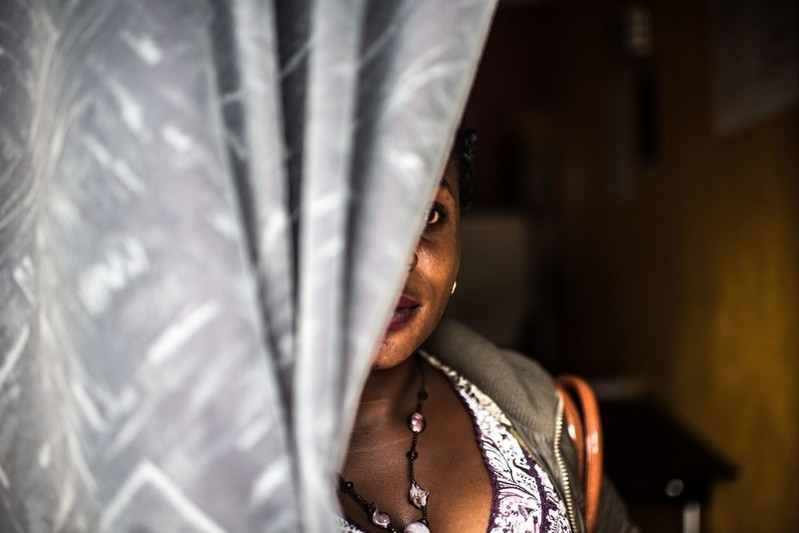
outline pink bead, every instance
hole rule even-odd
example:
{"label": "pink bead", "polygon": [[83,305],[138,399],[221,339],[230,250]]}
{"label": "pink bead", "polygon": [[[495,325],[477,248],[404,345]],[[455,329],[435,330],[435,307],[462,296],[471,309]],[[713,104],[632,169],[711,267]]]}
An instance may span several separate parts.
{"label": "pink bead", "polygon": [[390,516],[386,513],[380,512],[379,508],[374,504],[374,509],[372,515],[372,522],[377,526],[385,529],[389,526],[391,521]]}
{"label": "pink bead", "polygon": [[415,412],[410,415],[409,426],[412,432],[417,433],[422,432],[425,428],[425,420],[422,414],[418,412]]}

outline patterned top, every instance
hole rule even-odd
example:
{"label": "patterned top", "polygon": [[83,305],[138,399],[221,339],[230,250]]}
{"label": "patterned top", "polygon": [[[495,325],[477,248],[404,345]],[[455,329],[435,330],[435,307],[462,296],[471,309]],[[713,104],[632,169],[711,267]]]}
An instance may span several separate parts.
{"label": "patterned top", "polygon": [[[448,376],[454,388],[467,406],[475,426],[479,445],[492,482],[493,498],[488,533],[570,533],[571,529],[565,505],[555,489],[547,473],[532,459],[512,433],[510,420],[495,403],[472,383],[428,354],[423,353],[429,362]],[[363,533],[362,529],[343,518],[339,518],[340,531],[348,533]]]}

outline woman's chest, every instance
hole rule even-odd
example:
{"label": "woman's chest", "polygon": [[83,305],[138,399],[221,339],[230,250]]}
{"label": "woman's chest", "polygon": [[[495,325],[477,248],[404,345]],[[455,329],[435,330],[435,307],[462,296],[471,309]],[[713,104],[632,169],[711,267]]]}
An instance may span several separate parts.
{"label": "woman's chest", "polygon": [[[420,520],[419,510],[408,504],[406,488],[393,487],[384,480],[413,477],[428,492],[427,511],[431,532],[475,532],[539,532],[554,533],[571,531],[564,504],[546,472],[529,456],[510,430],[508,421],[493,401],[456,374],[450,373],[445,384],[449,387],[451,404],[442,406],[430,415],[430,426],[437,429],[423,432],[419,437],[419,458],[413,462],[413,472],[406,472],[401,461],[390,461],[392,472],[384,471],[370,481],[368,488],[382,500],[394,504],[380,509],[390,509],[393,524],[407,524]],[[370,524],[362,505],[353,505],[352,501],[343,501],[346,514],[353,518],[347,531],[386,531]],[[393,454],[398,456],[403,452],[398,448]],[[367,526],[361,530],[353,522]],[[404,529],[395,525],[398,532]]]}

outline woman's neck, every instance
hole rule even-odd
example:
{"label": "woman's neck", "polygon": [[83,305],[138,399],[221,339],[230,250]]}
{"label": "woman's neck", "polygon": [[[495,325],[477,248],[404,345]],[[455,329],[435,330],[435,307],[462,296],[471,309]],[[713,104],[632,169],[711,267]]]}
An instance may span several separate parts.
{"label": "woman's neck", "polygon": [[371,451],[397,438],[408,439],[407,418],[416,404],[420,381],[419,362],[416,357],[410,356],[400,364],[390,369],[372,370],[368,377],[363,390],[349,448],[349,453],[358,453],[364,451]]}

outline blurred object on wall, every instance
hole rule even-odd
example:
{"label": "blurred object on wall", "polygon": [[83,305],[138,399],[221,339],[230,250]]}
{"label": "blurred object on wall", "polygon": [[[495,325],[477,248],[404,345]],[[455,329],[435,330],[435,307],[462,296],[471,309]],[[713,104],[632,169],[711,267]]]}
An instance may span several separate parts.
{"label": "blurred object on wall", "polygon": [[653,6],[651,2],[633,2],[624,4],[619,8],[617,22],[617,37],[619,52],[617,72],[613,78],[612,99],[609,107],[611,114],[613,171],[611,176],[614,199],[621,204],[632,201],[640,188],[641,168],[656,165],[660,154],[660,105],[657,88],[657,63]]}

